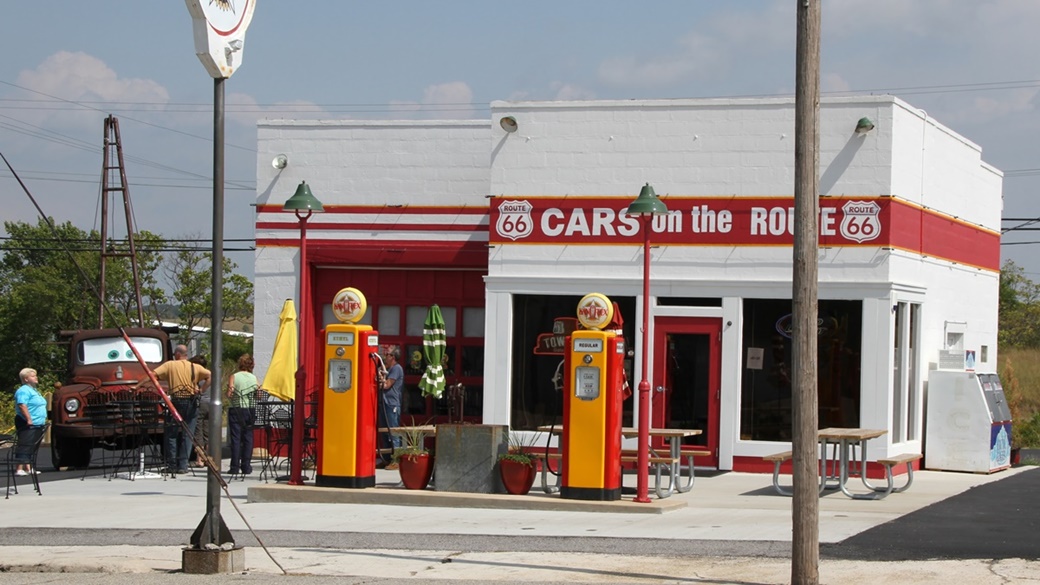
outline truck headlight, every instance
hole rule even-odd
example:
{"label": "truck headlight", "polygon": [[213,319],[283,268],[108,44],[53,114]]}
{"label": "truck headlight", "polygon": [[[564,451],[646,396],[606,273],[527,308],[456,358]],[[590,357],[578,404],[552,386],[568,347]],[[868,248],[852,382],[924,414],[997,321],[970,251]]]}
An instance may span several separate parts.
{"label": "truck headlight", "polygon": [[79,399],[73,397],[65,401],[64,406],[66,412],[71,413],[78,411],[80,404]]}

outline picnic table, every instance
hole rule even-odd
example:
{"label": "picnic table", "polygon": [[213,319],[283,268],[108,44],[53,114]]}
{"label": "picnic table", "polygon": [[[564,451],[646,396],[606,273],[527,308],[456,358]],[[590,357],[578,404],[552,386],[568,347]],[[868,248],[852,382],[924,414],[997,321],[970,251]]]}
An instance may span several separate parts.
{"label": "picnic table", "polygon": [[[821,496],[829,490],[839,490],[845,495],[854,499],[881,499],[892,493],[902,492],[909,488],[913,480],[913,463],[921,458],[921,454],[909,453],[881,458],[876,462],[884,467],[887,485],[883,487],[871,484],[867,477],[867,441],[886,435],[888,430],[879,429],[829,427],[818,431],[820,480],[819,492]],[[781,464],[792,457],[792,450],[765,456],[764,460],[774,463],[773,486],[779,494],[790,496],[793,492],[779,484],[779,472]],[[907,464],[907,480],[902,486],[895,487],[892,472],[893,466]],[[867,492],[853,492],[847,483],[853,477],[859,477]]]}
{"label": "picnic table", "polygon": [[[682,438],[699,435],[703,432],[698,429],[650,428],[648,436],[664,439],[669,449],[667,454],[658,453],[651,445],[648,461],[655,471],[655,492],[660,500],[677,492],[684,493],[692,489],[694,481],[694,457],[700,455],[709,455],[708,451],[701,449],[682,451]],[[553,493],[559,489],[560,481],[558,476],[555,488],[549,486],[547,476],[549,469],[548,461],[544,461],[542,469],[542,487],[548,493]],[[638,462],[638,452],[635,450],[622,449],[619,463]],[[546,425],[536,428],[540,432],[547,432],[557,435],[564,434],[564,427],[557,425]],[[623,438],[633,438],[639,435],[638,429],[631,427],[623,427],[621,433]],[[689,475],[685,483],[681,482],[682,463],[685,457]],[[664,481],[666,476],[668,479],[667,486]]]}

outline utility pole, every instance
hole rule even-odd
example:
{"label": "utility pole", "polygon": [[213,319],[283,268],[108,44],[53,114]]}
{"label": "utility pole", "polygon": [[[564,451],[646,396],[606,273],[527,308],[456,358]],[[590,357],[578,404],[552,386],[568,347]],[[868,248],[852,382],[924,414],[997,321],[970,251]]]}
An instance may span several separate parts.
{"label": "utility pole", "polygon": [[819,585],[819,510],[817,441],[818,421],[818,342],[817,335],[819,186],[818,181],[819,107],[819,74],[821,11],[820,0],[797,0],[796,81],[795,106],[795,162],[793,268],[793,451],[793,527],[791,585]]}

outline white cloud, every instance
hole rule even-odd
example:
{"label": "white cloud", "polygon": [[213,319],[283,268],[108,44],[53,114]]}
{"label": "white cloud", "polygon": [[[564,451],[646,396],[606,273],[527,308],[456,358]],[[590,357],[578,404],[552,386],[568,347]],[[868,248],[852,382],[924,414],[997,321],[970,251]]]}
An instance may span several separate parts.
{"label": "white cloud", "polygon": [[775,3],[758,12],[743,10],[715,13],[699,22],[684,36],[674,41],[671,46],[658,53],[644,56],[622,56],[605,59],[599,66],[599,77],[603,83],[618,86],[655,86],[660,87],[705,79],[713,75],[729,76],[734,69],[751,70],[763,55],[770,57],[779,51],[794,52],[794,12],[789,3]]}
{"label": "white cloud", "polygon": [[473,104],[473,93],[468,83],[458,81],[432,85],[424,88],[422,100],[417,102],[401,101],[390,101],[391,112],[412,114],[418,117],[433,119],[465,119],[478,117],[478,113]]}
{"label": "white cloud", "polygon": [[822,92],[846,92],[850,91],[851,87],[848,81],[840,75],[832,73],[821,73],[820,80],[820,88]]}
{"label": "white cloud", "polygon": [[[171,97],[165,87],[153,80],[121,78],[101,60],[85,53],[61,51],[46,58],[36,69],[23,71],[18,76],[16,84],[30,90],[31,99],[42,100],[48,99],[41,94],[74,102],[129,102],[140,108],[153,107],[157,110],[163,109]],[[70,107],[59,100],[53,103],[58,110],[26,110],[23,120],[29,123],[40,125],[46,121],[51,125],[96,126],[99,113],[93,110]],[[98,104],[98,109],[103,110],[107,107]]]}
{"label": "white cloud", "polygon": [[475,117],[476,113],[473,106],[473,93],[468,83],[457,81],[433,85],[425,88],[421,105],[428,106],[424,111],[426,117],[435,118],[468,118]]}
{"label": "white cloud", "polygon": [[585,100],[597,99],[595,92],[587,88],[574,84],[559,82],[552,82],[549,87],[555,92],[553,99],[562,101]]}

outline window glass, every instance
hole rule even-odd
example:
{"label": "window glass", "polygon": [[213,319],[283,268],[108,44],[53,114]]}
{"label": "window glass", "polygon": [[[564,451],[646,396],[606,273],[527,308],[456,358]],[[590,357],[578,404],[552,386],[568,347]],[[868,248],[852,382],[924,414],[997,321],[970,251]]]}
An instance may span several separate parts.
{"label": "window glass", "polygon": [[400,334],[400,307],[393,305],[382,305],[378,307],[378,330],[380,335],[395,336]]}
{"label": "window glass", "polygon": [[457,334],[457,311],[456,307],[441,307],[442,316],[445,324],[445,333],[448,338],[455,337]]}
{"label": "window glass", "polygon": [[[742,356],[761,354],[763,358],[752,366],[747,359],[742,365],[742,383],[740,435],[744,440],[790,441],[792,424],[792,378],[791,300],[744,299]],[[821,300],[818,304],[818,427],[859,427],[862,320],[862,303],[858,301],[835,301]]]}
{"label": "window glass", "polygon": [[482,307],[468,307],[463,309],[463,337],[484,337],[485,323],[485,309]]}
{"label": "window glass", "polygon": [[[581,297],[565,295],[514,295],[513,300],[512,349],[511,410],[510,428],[520,430],[534,430],[539,426],[562,422],[563,405],[561,392],[557,390],[554,381],[559,366],[563,360],[563,347],[539,341],[540,336],[553,336],[558,319],[568,319],[572,321]],[[618,305],[623,317],[623,330],[626,340],[632,340],[635,333],[635,297],[610,297]],[[630,424],[633,399],[622,402],[622,424]]]}
{"label": "window glass", "polygon": [[462,348],[462,376],[483,376],[485,351],[483,346],[466,346]]}
{"label": "window glass", "polygon": [[421,375],[425,369],[425,362],[422,345],[414,344],[410,344],[406,346],[406,351],[402,353],[402,365],[407,375]]}
{"label": "window glass", "polygon": [[[115,337],[111,338],[100,338],[84,340],[77,349],[81,364],[85,365],[100,364],[114,362],[136,362],[136,356],[123,338]],[[160,363],[163,358],[163,343],[160,339],[145,337],[135,337],[131,340],[143,359],[149,363]]]}
{"label": "window glass", "polygon": [[423,335],[424,324],[428,311],[428,307],[418,306],[408,306],[407,311],[405,335],[419,337]]}

